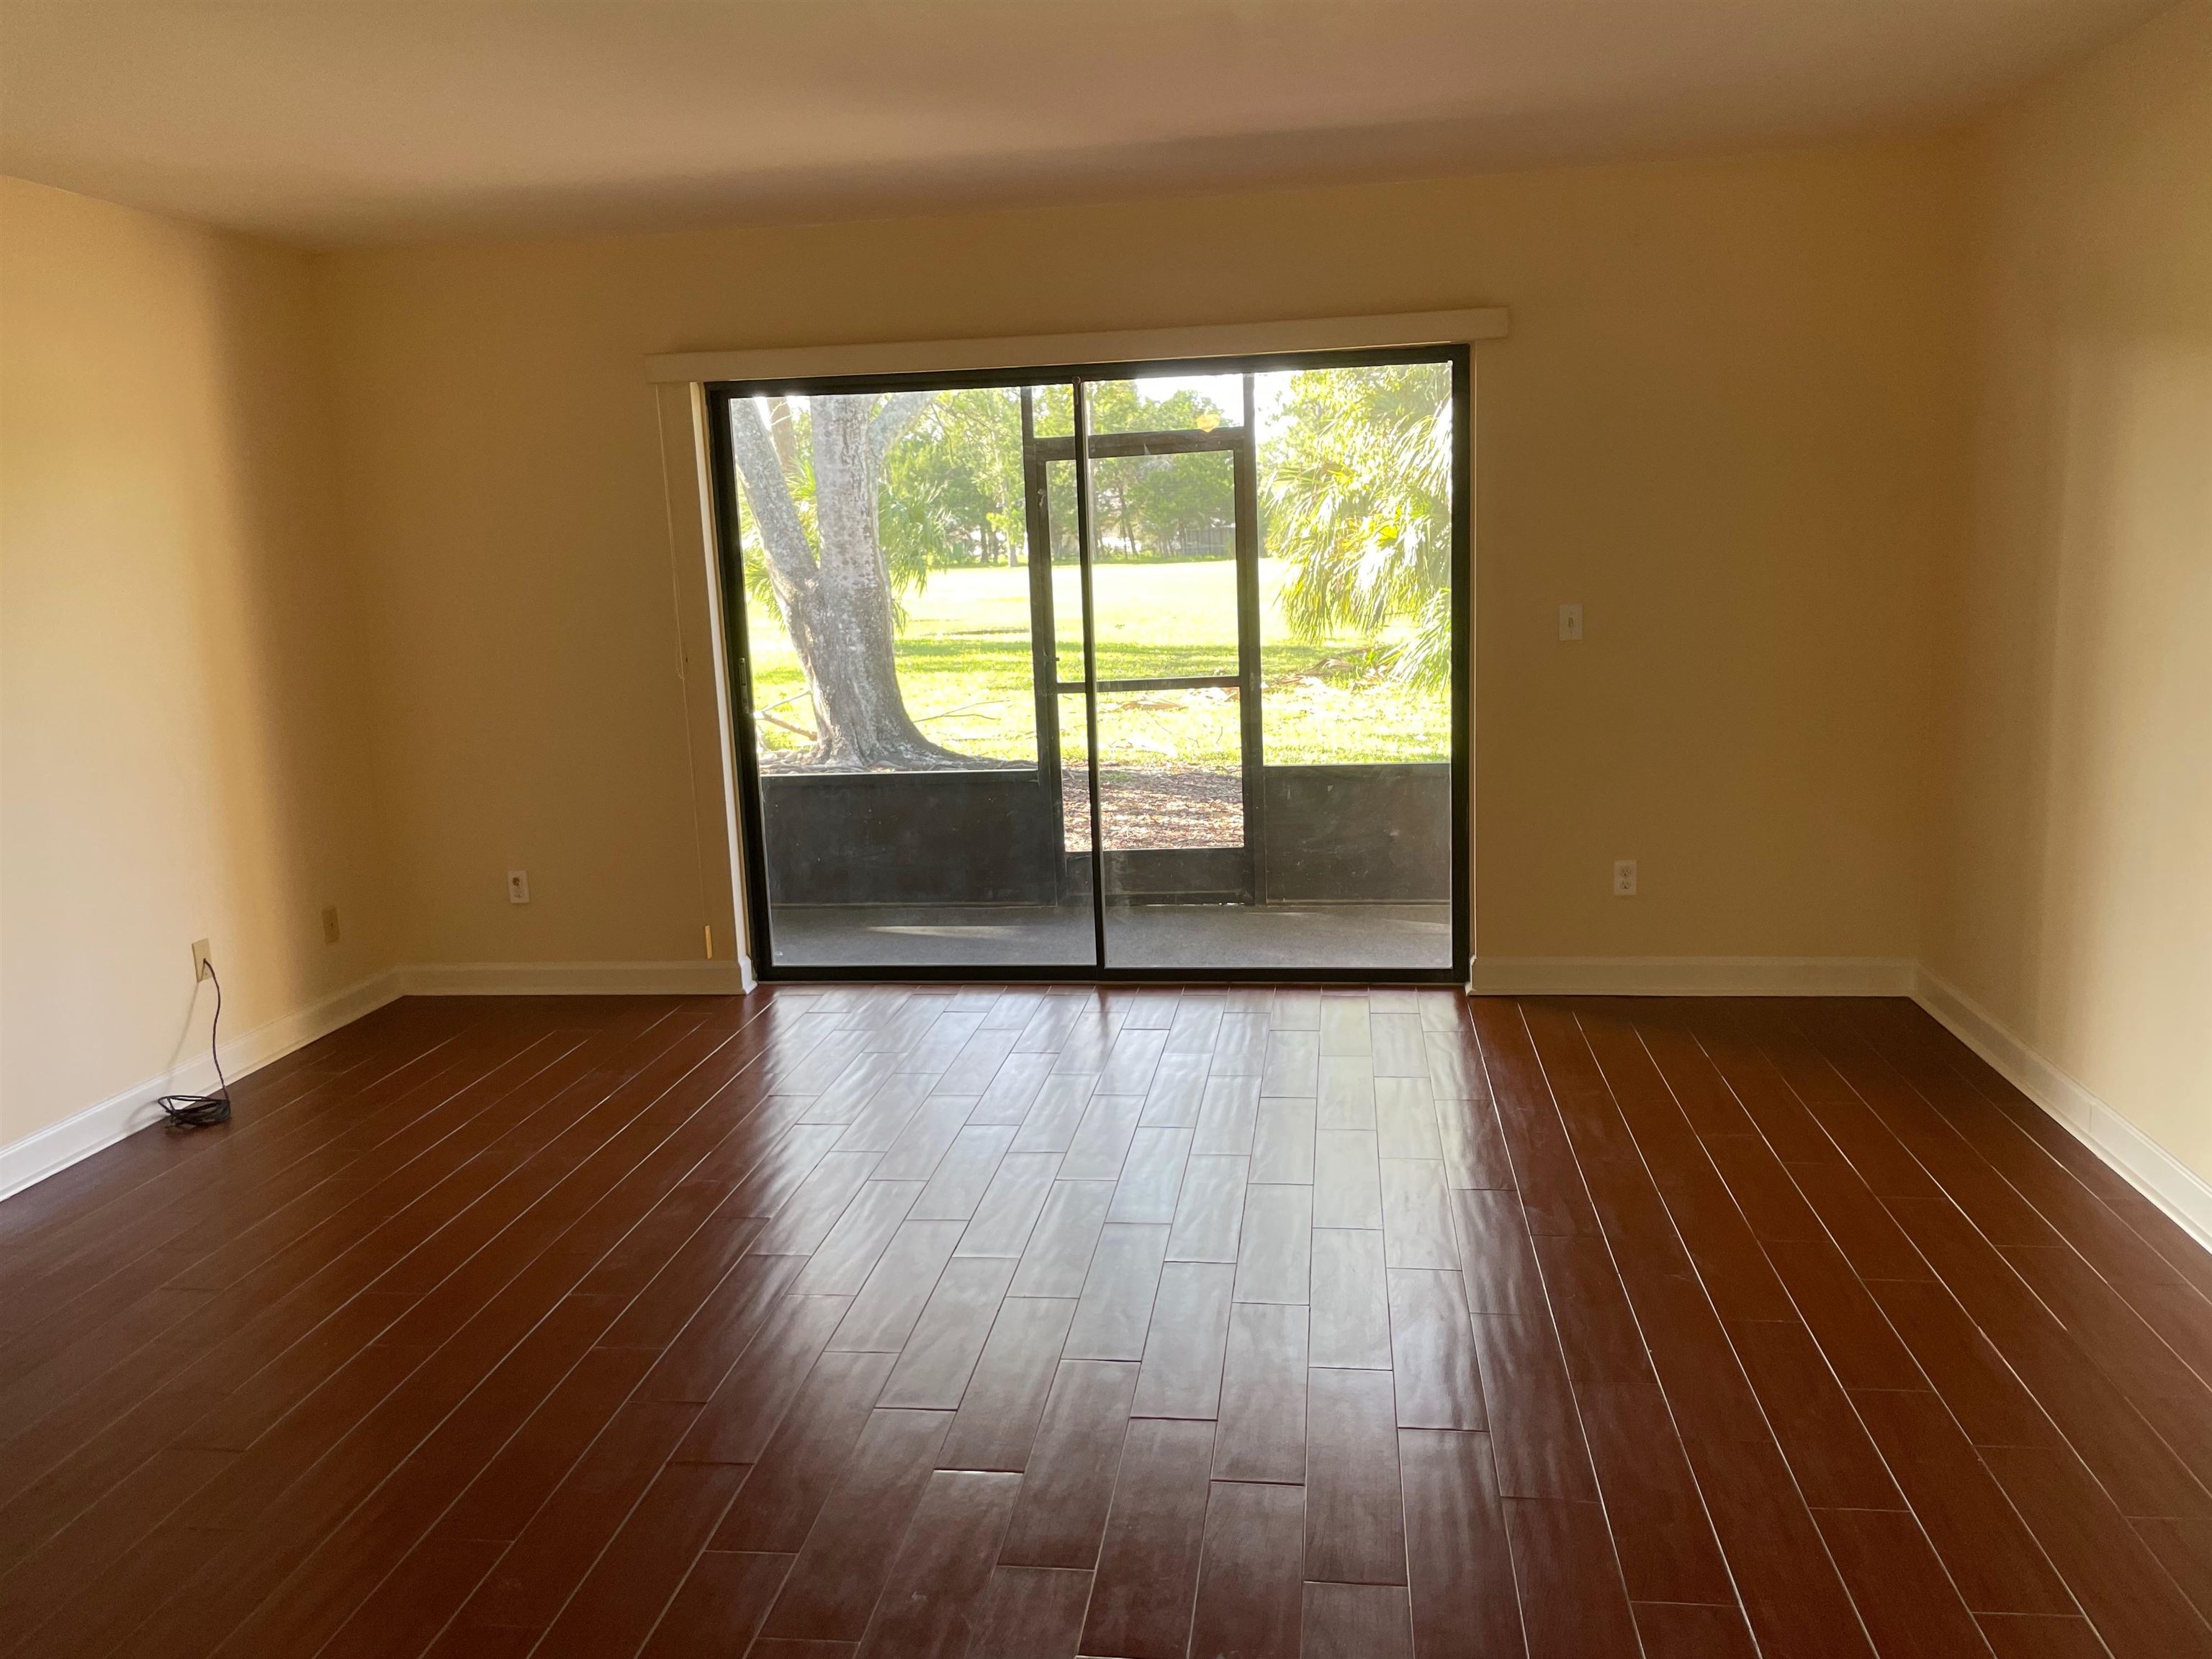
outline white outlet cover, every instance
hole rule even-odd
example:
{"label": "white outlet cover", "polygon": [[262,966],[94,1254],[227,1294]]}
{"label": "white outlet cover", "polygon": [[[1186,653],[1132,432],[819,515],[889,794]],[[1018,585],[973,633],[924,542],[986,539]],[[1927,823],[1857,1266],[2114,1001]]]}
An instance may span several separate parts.
{"label": "white outlet cover", "polygon": [[515,904],[527,904],[530,901],[527,872],[521,870],[512,870],[507,872],[507,891],[510,902]]}
{"label": "white outlet cover", "polygon": [[1612,893],[1617,896],[1634,896],[1638,894],[1638,861],[1632,860],[1615,860],[1613,868]]}

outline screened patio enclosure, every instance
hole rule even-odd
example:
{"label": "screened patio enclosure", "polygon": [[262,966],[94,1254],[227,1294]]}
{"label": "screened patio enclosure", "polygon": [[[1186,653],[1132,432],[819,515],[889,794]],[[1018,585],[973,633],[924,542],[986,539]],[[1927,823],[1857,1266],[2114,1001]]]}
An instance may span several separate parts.
{"label": "screened patio enclosure", "polygon": [[1241,972],[1453,979],[1466,963],[1467,362],[1463,348],[975,374],[709,386],[753,958],[768,975],[1234,976]]}

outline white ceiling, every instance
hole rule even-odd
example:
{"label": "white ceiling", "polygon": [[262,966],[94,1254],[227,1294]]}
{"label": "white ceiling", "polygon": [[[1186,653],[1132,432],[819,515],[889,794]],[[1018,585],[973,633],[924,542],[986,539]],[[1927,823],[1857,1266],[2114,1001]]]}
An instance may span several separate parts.
{"label": "white ceiling", "polygon": [[2165,0],[5,0],[0,6],[0,171],[300,243],[328,246],[662,225],[696,220],[813,220],[940,208],[1456,173],[1559,161],[1621,158],[1934,129],[1961,121],[2158,9]]}

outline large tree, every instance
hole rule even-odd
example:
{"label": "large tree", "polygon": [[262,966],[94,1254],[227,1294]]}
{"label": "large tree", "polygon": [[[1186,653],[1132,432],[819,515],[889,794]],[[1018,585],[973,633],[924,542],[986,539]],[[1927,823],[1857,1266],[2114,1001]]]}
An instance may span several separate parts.
{"label": "large tree", "polygon": [[774,600],[787,626],[813,702],[817,741],[808,764],[827,769],[909,769],[971,766],[977,763],[925,738],[907,711],[897,676],[893,595],[878,520],[878,492],[887,452],[935,393],[912,392],[811,398],[802,426],[787,405],[761,399],[733,400],[730,417],[734,455]]}

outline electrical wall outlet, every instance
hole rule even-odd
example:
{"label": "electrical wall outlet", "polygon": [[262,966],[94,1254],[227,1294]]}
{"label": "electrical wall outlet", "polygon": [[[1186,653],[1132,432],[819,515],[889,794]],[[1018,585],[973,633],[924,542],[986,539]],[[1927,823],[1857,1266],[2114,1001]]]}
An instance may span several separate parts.
{"label": "electrical wall outlet", "polygon": [[212,973],[209,940],[203,939],[192,942],[190,947],[193,963],[195,982],[210,978]]}
{"label": "electrical wall outlet", "polygon": [[323,937],[325,945],[334,945],[339,942],[341,937],[339,918],[337,908],[335,905],[324,907],[321,916]]}
{"label": "electrical wall outlet", "polygon": [[1564,641],[1580,641],[1583,636],[1583,607],[1579,602],[1560,604],[1559,610],[1559,638]]}
{"label": "electrical wall outlet", "polygon": [[507,878],[507,895],[510,903],[519,905],[530,903],[529,883],[526,870],[509,870]]}
{"label": "electrical wall outlet", "polygon": [[1612,894],[1616,896],[1635,896],[1638,890],[1638,866],[1635,860],[1622,860],[1614,861],[1613,867]]}

